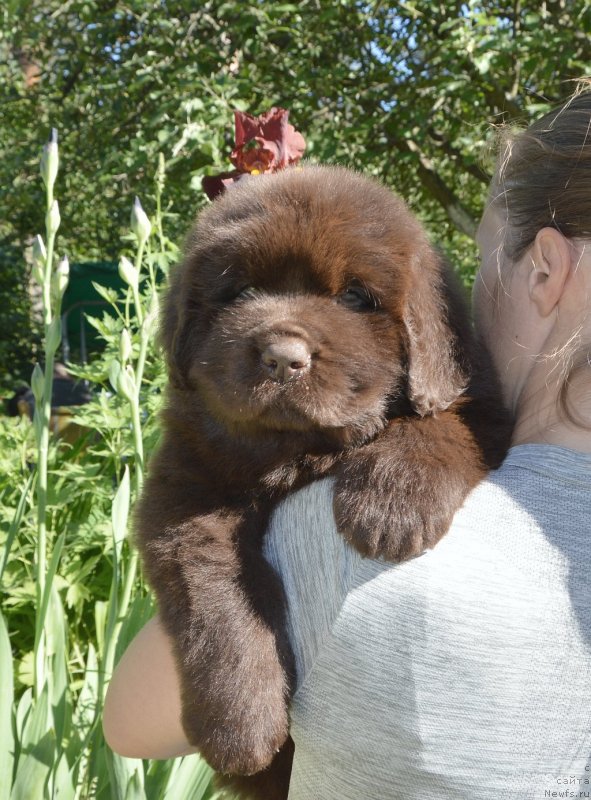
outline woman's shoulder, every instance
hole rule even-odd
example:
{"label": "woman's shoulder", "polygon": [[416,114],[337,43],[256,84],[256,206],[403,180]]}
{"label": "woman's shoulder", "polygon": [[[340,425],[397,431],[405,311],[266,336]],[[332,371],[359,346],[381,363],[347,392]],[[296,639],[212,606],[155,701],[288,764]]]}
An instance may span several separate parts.
{"label": "woman's shoulder", "polygon": [[346,544],[336,529],[332,510],[333,480],[328,478],[313,483],[290,495],[274,511],[265,540],[265,556],[281,577],[287,598],[288,610],[288,626],[296,660],[299,680],[307,672],[314,660],[319,648],[328,635],[352,581],[360,556]]}
{"label": "woman's shoulder", "polygon": [[[490,473],[472,492],[456,515],[449,533],[457,537],[468,527],[475,531],[511,521],[513,527],[527,524],[527,520],[535,519],[540,527],[548,529],[561,522],[567,530],[581,514],[589,519],[591,484],[591,455],[551,445],[539,444],[513,446],[499,469]],[[344,588],[352,581],[363,559],[347,544],[336,529],[333,514],[333,479],[327,478],[313,483],[290,495],[277,507],[271,521],[265,545],[268,558],[282,572],[293,573],[292,580],[314,582],[315,575],[336,578]]]}
{"label": "woman's shoulder", "polygon": [[307,673],[339,617],[346,615],[350,625],[365,626],[370,615],[386,615],[394,627],[401,616],[410,613],[415,616],[423,606],[444,605],[448,596],[456,607],[458,592],[499,593],[508,596],[524,592],[537,595],[540,588],[553,586],[558,593],[567,576],[591,568],[591,557],[581,545],[591,527],[591,457],[545,445],[526,445],[512,448],[501,467],[476,486],[457,513],[448,533],[432,551],[400,564],[362,558],[342,537],[335,526],[332,508],[333,480],[327,479],[314,483],[287,497],[275,510],[265,542],[266,557],[282,577],[289,608],[288,622],[300,677]]}

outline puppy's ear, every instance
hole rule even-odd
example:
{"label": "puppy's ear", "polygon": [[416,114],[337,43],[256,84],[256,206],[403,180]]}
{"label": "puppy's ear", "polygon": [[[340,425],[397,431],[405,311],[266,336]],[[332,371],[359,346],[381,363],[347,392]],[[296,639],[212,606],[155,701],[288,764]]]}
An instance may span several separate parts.
{"label": "puppy's ear", "polygon": [[448,407],[462,394],[468,382],[468,367],[467,350],[471,336],[469,326],[462,326],[462,320],[467,318],[460,292],[450,268],[430,246],[426,245],[415,256],[412,266],[412,279],[403,316],[408,342],[408,385],[409,399],[415,411],[421,416],[435,413]]}

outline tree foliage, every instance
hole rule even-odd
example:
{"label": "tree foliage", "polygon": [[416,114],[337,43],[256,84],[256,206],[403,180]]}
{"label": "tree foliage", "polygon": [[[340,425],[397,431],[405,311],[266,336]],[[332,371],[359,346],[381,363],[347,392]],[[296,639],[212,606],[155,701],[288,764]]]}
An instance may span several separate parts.
{"label": "tree foliage", "polygon": [[407,198],[466,276],[473,272],[475,260],[472,238],[484,200],[487,177],[482,155],[494,123],[526,121],[573,90],[573,80],[587,73],[591,64],[591,3],[587,0],[465,2],[420,0],[399,3],[307,0],[294,3],[278,1],[195,0],[6,0],[0,11],[0,187],[0,243],[21,248],[43,224],[37,170],[39,148],[51,125],[60,129],[60,149],[71,167],[60,190],[68,226],[61,239],[71,259],[116,257],[131,195],[140,194],[149,213],[156,153],[163,152],[168,162],[167,231],[179,243],[198,207],[205,202],[200,186],[201,175],[228,166],[234,107],[258,113],[276,104],[291,109],[291,119],[307,138],[310,159],[347,164],[382,178]]}

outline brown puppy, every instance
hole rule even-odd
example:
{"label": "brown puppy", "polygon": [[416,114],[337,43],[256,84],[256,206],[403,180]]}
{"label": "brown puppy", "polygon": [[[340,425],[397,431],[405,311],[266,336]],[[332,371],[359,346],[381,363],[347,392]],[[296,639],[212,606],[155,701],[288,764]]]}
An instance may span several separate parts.
{"label": "brown puppy", "polygon": [[[363,555],[399,561],[434,545],[447,530],[455,511],[488,469],[499,465],[507,446],[508,425],[486,354],[474,341],[467,315],[449,269],[431,247],[421,227],[402,201],[383,186],[341,168],[308,167],[244,180],[204,211],[188,240],[185,260],[174,274],[164,309],[162,335],[170,375],[162,446],[152,461],[137,519],[138,542],[150,582],[157,593],[162,619],[173,641],[182,687],[183,724],[188,738],[218,772],[252,776],[235,783],[268,800],[286,796],[292,751],[288,735],[288,703],[295,684],[294,660],[285,629],[285,599],[281,583],[260,552],[271,509],[288,492],[329,473],[336,476],[335,515],[340,531]],[[271,769],[265,769],[284,744]]]}

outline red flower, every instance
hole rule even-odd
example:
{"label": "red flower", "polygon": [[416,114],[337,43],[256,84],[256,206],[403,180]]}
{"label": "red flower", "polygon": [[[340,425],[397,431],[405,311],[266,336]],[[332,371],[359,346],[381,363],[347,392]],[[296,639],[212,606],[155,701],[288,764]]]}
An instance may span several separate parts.
{"label": "red flower", "polygon": [[206,176],[202,181],[203,188],[209,198],[213,199],[224,191],[246,174],[259,174],[265,172],[273,172],[298,163],[302,156],[306,145],[303,136],[288,123],[289,111],[275,107],[257,118],[235,110],[235,146],[230,157],[236,169],[216,176]]}
{"label": "red flower", "polygon": [[258,117],[235,111],[235,146],[230,158],[237,169],[242,172],[251,172],[256,169],[260,172],[276,171],[289,165],[298,163],[302,156],[306,145],[303,136],[288,123],[289,111],[275,107]]}

